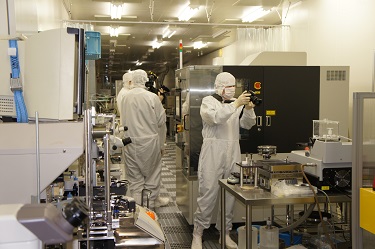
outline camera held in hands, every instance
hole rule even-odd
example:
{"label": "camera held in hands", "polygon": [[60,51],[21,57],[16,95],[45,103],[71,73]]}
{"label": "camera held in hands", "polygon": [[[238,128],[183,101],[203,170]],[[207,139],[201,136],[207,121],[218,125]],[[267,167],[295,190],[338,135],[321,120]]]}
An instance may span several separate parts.
{"label": "camera held in hands", "polygon": [[258,98],[253,91],[249,90],[246,92],[250,93],[250,100],[255,106],[259,106],[262,102],[262,99]]}

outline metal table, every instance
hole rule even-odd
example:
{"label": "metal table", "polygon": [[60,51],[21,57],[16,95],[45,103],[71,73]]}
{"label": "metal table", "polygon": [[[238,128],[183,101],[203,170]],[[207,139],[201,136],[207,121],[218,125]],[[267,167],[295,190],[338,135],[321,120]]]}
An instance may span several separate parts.
{"label": "metal table", "polygon": [[[278,197],[265,190],[263,192],[248,190],[242,190],[238,184],[234,185],[228,184],[226,179],[220,179],[219,184],[221,192],[221,234],[225,234],[225,196],[227,191],[246,206],[246,249],[251,249],[252,239],[251,233],[252,229],[251,222],[252,224],[252,206],[282,205],[283,204],[287,205],[294,204],[305,204],[314,203],[315,201],[313,196],[304,196],[282,197]],[[346,202],[351,202],[351,198],[349,196],[341,194],[331,195],[329,197],[331,203]],[[327,197],[323,195],[318,195],[318,201],[324,203]],[[224,249],[225,247],[225,236],[221,236],[221,248]]]}

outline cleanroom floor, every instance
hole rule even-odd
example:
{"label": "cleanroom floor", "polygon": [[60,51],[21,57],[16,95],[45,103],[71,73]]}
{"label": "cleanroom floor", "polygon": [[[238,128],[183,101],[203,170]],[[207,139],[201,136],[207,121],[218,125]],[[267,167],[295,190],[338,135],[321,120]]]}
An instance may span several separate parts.
{"label": "cleanroom floor", "polygon": [[[168,141],[162,160],[163,164],[162,173],[162,185],[160,191],[160,196],[170,198],[170,202],[168,206],[157,208],[156,212],[158,215],[159,221],[165,233],[168,243],[166,244],[166,248],[176,249],[183,248],[191,248],[193,226],[189,225],[176,204],[176,158],[175,145],[174,141]],[[205,230],[203,236],[203,248],[209,249],[218,248],[222,246],[218,243],[219,239],[219,231],[212,225],[210,228]],[[231,233],[231,238],[235,241],[237,241],[237,237],[234,228]]]}

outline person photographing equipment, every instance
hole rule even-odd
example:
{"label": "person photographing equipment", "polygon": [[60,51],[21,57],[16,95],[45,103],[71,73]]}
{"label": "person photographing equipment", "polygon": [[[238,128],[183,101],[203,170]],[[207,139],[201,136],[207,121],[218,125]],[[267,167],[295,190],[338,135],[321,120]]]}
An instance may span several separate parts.
{"label": "person photographing equipment", "polygon": [[[241,161],[241,155],[239,141],[239,127],[249,129],[256,124],[256,116],[254,110],[254,103],[250,101],[251,94],[246,91],[241,94],[238,98],[232,101],[235,93],[235,78],[231,73],[223,72],[217,75],[215,82],[215,94],[203,98],[200,110],[203,126],[202,132],[203,142],[199,158],[198,171],[198,188],[197,209],[195,213],[192,249],[201,249],[203,230],[209,227],[212,214],[214,207],[213,203],[217,203],[217,198],[219,191],[218,179],[227,179],[237,168],[235,163]],[[237,248],[237,244],[229,237],[229,232],[232,228],[233,210],[235,199],[232,195],[226,194],[226,233],[219,236],[225,236],[227,248]],[[221,212],[220,207],[217,216],[216,228],[220,230],[220,224]]]}
{"label": "person photographing equipment", "polygon": [[164,103],[165,105],[166,94],[170,92],[170,89],[167,87],[161,84],[160,88],[158,90],[156,87],[156,81],[158,77],[152,72],[149,72],[148,76],[148,80],[145,84],[145,88],[146,87],[148,91],[155,93],[159,98],[163,105]]}

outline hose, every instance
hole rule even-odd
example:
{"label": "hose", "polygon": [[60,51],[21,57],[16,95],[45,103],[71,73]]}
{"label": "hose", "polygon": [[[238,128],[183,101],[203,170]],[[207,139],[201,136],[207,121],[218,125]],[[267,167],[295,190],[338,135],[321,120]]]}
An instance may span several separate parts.
{"label": "hose", "polygon": [[280,233],[285,232],[286,232],[290,231],[294,229],[300,225],[307,219],[314,209],[315,207],[315,203],[312,203],[303,215],[296,221],[290,225],[286,227],[280,228],[279,231]]}

